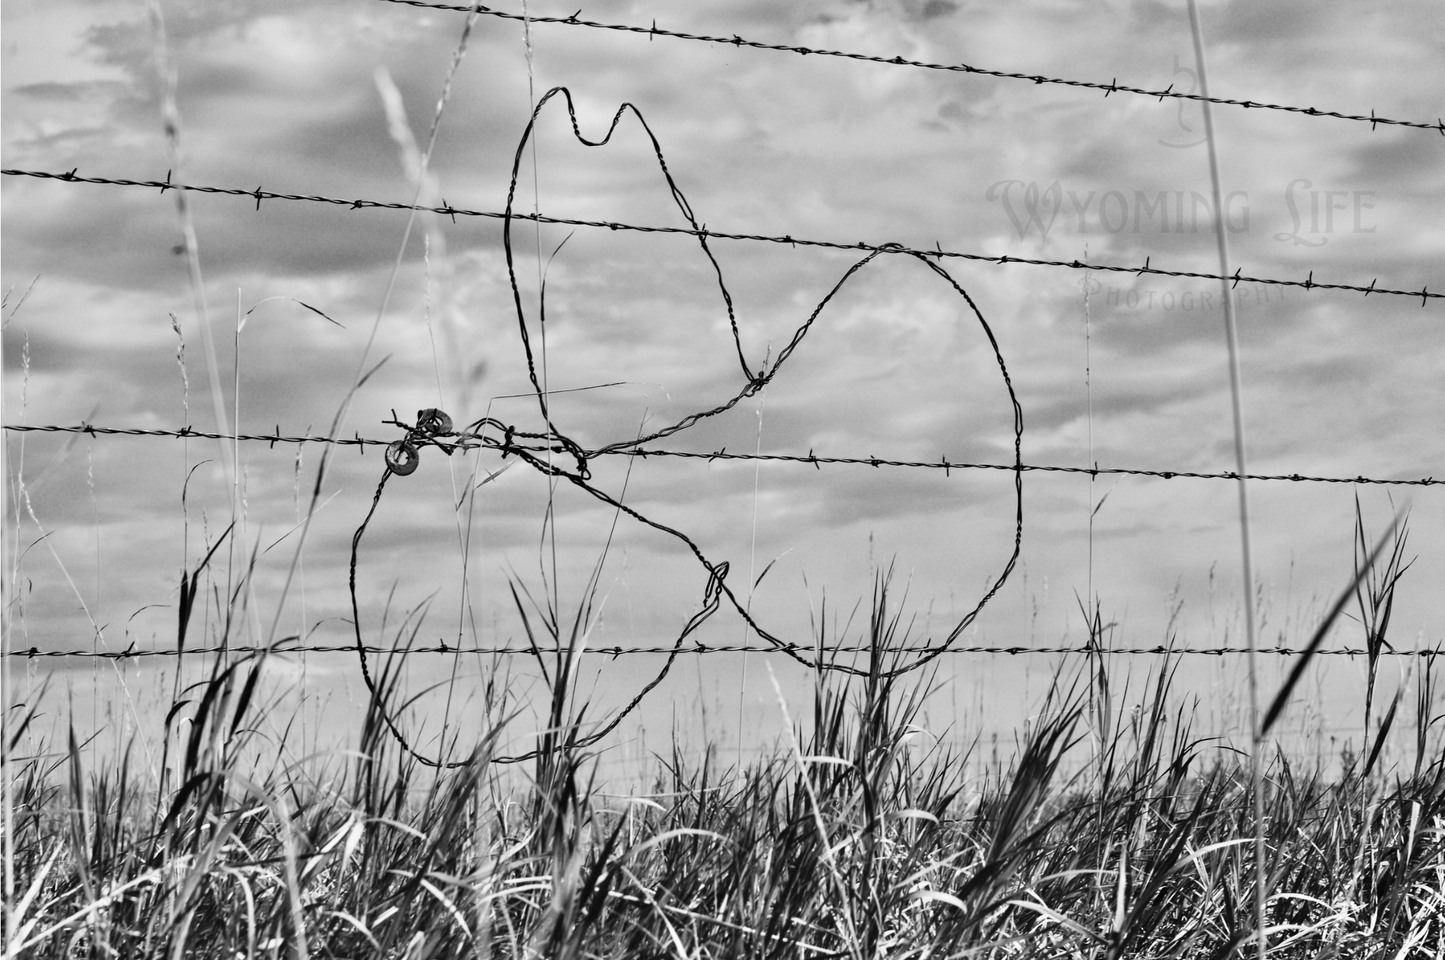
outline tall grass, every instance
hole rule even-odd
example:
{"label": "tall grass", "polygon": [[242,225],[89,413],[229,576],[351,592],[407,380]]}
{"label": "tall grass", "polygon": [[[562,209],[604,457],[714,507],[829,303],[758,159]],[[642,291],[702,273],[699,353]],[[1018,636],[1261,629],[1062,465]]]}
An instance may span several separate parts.
{"label": "tall grass", "polygon": [[[972,749],[951,747],[920,721],[937,681],[889,678],[887,655],[908,633],[881,574],[872,595],[866,674],[851,678],[827,669],[821,632],[810,715],[763,758],[720,769],[714,744],[693,755],[675,744],[647,774],[648,788],[628,797],[602,793],[582,725],[593,723],[564,670],[553,670],[546,726],[525,777],[493,761],[505,721],[496,722],[455,771],[423,768],[389,736],[386,717],[405,715],[398,658],[383,663],[351,752],[287,763],[288,745],[262,739],[279,707],[262,701],[261,656],[217,662],[205,678],[178,697],[159,734],[165,756],[158,788],[133,769],[129,750],[98,764],[72,731],[64,742],[21,752],[38,705],[6,728],[4,745],[13,767],[16,892],[6,953],[40,957],[1091,957],[1230,958],[1254,935],[1254,804],[1248,762],[1192,730],[1193,707],[1170,694],[1179,660],[1163,657],[1131,704],[1128,678],[1112,677],[1100,655],[1061,666],[1011,760],[977,775]],[[1441,753],[1432,659],[1422,659],[1404,763],[1387,770],[1380,743],[1403,726],[1393,705],[1337,776],[1276,753],[1262,780],[1268,939],[1274,957],[1439,957],[1445,949],[1445,760]],[[1363,579],[1357,601],[1373,643],[1384,644],[1392,595],[1404,571],[1402,534],[1382,571]],[[488,716],[506,718],[518,708],[500,685],[486,689]],[[542,609],[542,630],[586,622]],[[1094,744],[1082,764],[1071,752],[1086,738]]]}

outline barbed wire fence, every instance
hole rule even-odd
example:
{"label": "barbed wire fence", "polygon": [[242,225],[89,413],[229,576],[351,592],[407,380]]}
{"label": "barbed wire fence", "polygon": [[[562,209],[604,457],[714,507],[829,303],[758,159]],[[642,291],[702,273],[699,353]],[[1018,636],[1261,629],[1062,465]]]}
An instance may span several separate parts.
{"label": "barbed wire fence", "polygon": [[[313,644],[293,635],[272,646],[192,647],[192,654],[356,653],[368,688],[375,692],[367,656],[409,654],[539,655],[534,646],[446,644],[386,648],[366,643],[355,592],[359,545],[390,478],[412,474],[426,447],[450,453],[485,448],[523,461],[543,475],[569,483],[633,521],[679,540],[708,573],[701,604],[671,645],[590,647],[582,651],[593,656],[662,655],[667,661],[631,702],[579,743],[584,746],[608,734],[659,684],[680,654],[779,652],[802,664],[860,675],[868,671],[830,659],[841,653],[889,654],[895,658],[885,674],[893,676],[916,670],[944,653],[1017,656],[1082,654],[1220,657],[1248,652],[1242,647],[959,646],[956,642],[1007,580],[1019,557],[1024,525],[1022,475],[1033,472],[1138,476],[1162,479],[1239,480],[1237,473],[1023,463],[1023,416],[1001,349],[974,299],[942,266],[948,260],[1225,281],[1420,299],[1422,308],[1445,293],[1380,287],[1376,277],[1367,284],[1315,280],[1312,269],[1304,280],[1164,269],[1153,265],[1151,255],[1139,266],[1042,259],[912,247],[886,242],[853,242],[714,230],[699,222],[668,168],[661,146],[640,112],[629,103],[618,108],[603,138],[590,141],[581,131],[569,90],[558,86],[536,103],[513,158],[506,210],[492,211],[407,203],[172,182],[170,171],[163,180],[83,175],[78,172],[5,168],[0,174],[69,183],[220,195],[253,200],[258,213],[264,200],[338,205],[352,210],[383,209],[501,220],[508,275],[529,376],[545,431],[528,431],[487,416],[457,430],[448,414],[436,409],[419,411],[416,423],[390,421],[406,433],[401,440],[283,435],[279,423],[272,434],[200,431],[191,427],[147,429],[76,424],[4,424],[8,432],[210,439],[267,443],[385,447],[384,464],[368,513],[352,537],[350,576],[354,644]],[[830,645],[825,649],[788,642],[768,630],[727,585],[728,562],[712,562],[686,533],[657,522],[590,482],[589,461],[606,456],[793,463],[801,465],[944,470],[1012,472],[1016,506],[1012,555],[975,606],[937,643],[905,645]],[[963,298],[988,338],[1014,412],[1014,463],[925,461],[839,455],[683,451],[649,446],[730,410],[765,389],[837,292],[854,275],[879,256],[907,256],[919,261]],[[730,399],[648,434],[596,448],[584,448],[556,427],[537,369],[513,257],[511,233],[515,221],[631,232],[692,236],[710,262],[728,315],[744,386]],[[575,139],[588,148],[605,146],[629,110],[645,132],[672,197],[688,226],[644,225],[523,213],[513,209],[523,154],[541,111],[559,94],[565,102]],[[753,366],[745,355],[730,292],[708,243],[714,240],[766,243],[864,253],[821,299],[776,357]],[[1013,79],[1167,99],[1204,100],[1221,105],[1282,111],[1310,116],[1445,132],[1445,121],[1430,123],[1192,94],[1026,74],[730,38],[568,18],[525,17],[481,7],[424,3],[419,0],[382,0],[412,6],[757,49]],[[725,600],[765,644],[706,644],[689,637]],[[83,658],[114,660],[181,656],[181,650],[132,648],[123,651],[11,649],[5,655],[24,659]],[[1433,487],[1445,482],[1434,478],[1331,477],[1293,474],[1247,474],[1250,480],[1338,484]],[[1283,657],[1384,655],[1433,659],[1441,650],[1304,649],[1279,646],[1258,651]],[[412,756],[431,767],[461,766],[418,753],[391,717],[382,714],[393,735]],[[533,752],[495,759],[510,763],[537,755]],[[558,458],[571,458],[570,470]]]}
{"label": "barbed wire fence", "polygon": [[[296,636],[282,638],[275,646],[237,645],[187,648],[187,655],[213,655],[227,652],[237,655],[363,652],[368,655],[451,654],[494,656],[533,655],[532,647],[508,646],[449,645],[443,641],[434,646],[416,645],[402,649],[372,645],[299,643]],[[1151,647],[1107,647],[1096,649],[1074,646],[955,646],[948,651],[953,654],[1021,656],[1026,655],[1069,655],[1089,653],[1131,656],[1198,656],[1221,657],[1247,653],[1246,647],[1182,647],[1159,644]],[[815,656],[817,648],[791,643],[779,647],[741,644],[710,644],[696,642],[676,648],[669,646],[590,646],[578,652],[615,659],[625,655],[666,655],[678,651],[697,655],[782,652],[805,656]],[[27,659],[65,658],[123,660],[178,656],[177,650],[133,648],[121,651],[65,650],[41,650],[37,647],[9,652],[8,656]],[[1279,646],[1258,648],[1259,653],[1286,657],[1310,655],[1355,657],[1372,655],[1366,648],[1324,648],[1313,651],[1292,647]],[[917,647],[893,645],[829,645],[827,653],[916,653]],[[1426,649],[1412,650],[1385,649],[1374,655],[1431,660],[1445,655],[1445,650]]]}
{"label": "barbed wire fence", "polygon": [[900,244],[864,241],[848,242],[798,237],[708,230],[706,226],[676,227],[558,217],[520,212],[480,211],[443,204],[439,206],[266,191],[260,188],[248,189],[171,183],[168,171],[166,180],[140,180],[123,178],[80,176],[77,168],[65,172],[2,168],[0,175],[37,178],[79,183],[184,191],[255,199],[257,212],[262,200],[283,200],[344,206],[352,210],[375,209],[417,211],[452,217],[474,217],[531,221],[536,223],[645,233],[690,235],[699,238],[762,242],[789,246],[921,256],[1009,265],[1041,266],[1112,273],[1221,281],[1227,280],[1236,288],[1240,282],[1307,290],[1339,290],[1387,296],[1420,298],[1422,308],[1432,299],[1445,299],[1445,293],[1429,291],[1428,284],[1417,291],[1378,287],[1378,277],[1367,284],[1315,281],[1311,269],[1304,280],[1242,275],[1242,269],[1222,278],[1218,273],[1166,269],[1153,266],[1151,254],[1142,265],[1132,266],[1070,260],[1066,261],[932,249],[913,248]]}
{"label": "barbed wire fence", "polygon": [[1445,118],[1438,118],[1435,123],[1387,118],[1371,114],[1367,116],[1259,101],[1211,97],[1184,91],[1149,89],[1117,84],[1117,76],[1108,83],[995,70],[962,63],[950,64],[915,60],[898,56],[890,57],[796,45],[780,44],[745,38],[735,34],[729,36],[696,34],[659,28],[654,20],[650,26],[607,23],[582,19],[579,11],[568,17],[550,17],[511,13],[492,9],[480,4],[461,6],[417,0],[379,0],[388,3],[420,8],[481,15],[531,24],[553,24],[690,41],[767,51],[849,60],[877,64],[1026,81],[1038,85],[1054,85],[1102,91],[1106,97],[1116,92],[1158,99],[1174,99],[1293,113],[1308,116],[1370,123],[1372,131],[1380,124],[1435,131],[1445,137]]}
{"label": "barbed wire fence", "polygon": [[[1018,465],[951,461],[945,456],[936,461],[909,461],[875,457],[849,457],[809,454],[743,453],[720,450],[709,452],[658,449],[614,450],[602,448],[582,448],[585,457],[608,455],[642,458],[663,457],[706,460],[779,462],[812,465],[819,469],[824,465],[845,465],[943,470],[946,474],[954,470],[982,470],[1065,473],[1098,476],[1114,475],[1172,479],[1237,480],[1239,475],[1233,471],[1206,472],[1115,467],[1087,467],[1022,463]],[[259,442],[273,445],[317,443],[360,447],[389,447],[396,441],[364,437],[335,438],[319,435],[283,436],[278,425],[274,434],[225,434],[188,428],[115,428],[82,423],[69,425],[5,425],[4,430],[15,432],[58,433],[110,436],[189,438]],[[1393,486],[1445,486],[1445,478],[1398,478],[1329,476],[1246,473],[1246,480]],[[545,448],[521,444],[517,448],[538,452]]]}

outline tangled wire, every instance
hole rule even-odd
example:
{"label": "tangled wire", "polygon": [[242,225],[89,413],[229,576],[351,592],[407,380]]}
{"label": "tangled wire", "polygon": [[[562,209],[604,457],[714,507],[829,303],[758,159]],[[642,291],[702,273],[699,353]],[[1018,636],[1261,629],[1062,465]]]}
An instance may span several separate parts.
{"label": "tangled wire", "polygon": [[[503,458],[516,457],[546,476],[565,481],[636,522],[682,542],[708,574],[700,606],[681,629],[661,669],[624,708],[594,732],[569,742],[585,748],[610,732],[666,677],[687,638],[720,608],[725,599],[755,634],[798,662],[812,668],[891,678],[919,669],[951,648],[1008,579],[1020,555],[1023,525],[1022,474],[1022,411],[995,335],[969,293],[933,258],[891,243],[869,253],[848,268],[795,331],[775,359],[750,367],[742,343],[733,302],[720,266],[686,198],[669,171],[661,146],[639,110],[629,102],[621,104],[601,140],[589,140],[580,131],[571,92],[563,86],[550,89],[536,104],[514,154],[503,226],[503,243],[510,286],[529,377],[546,430],[529,433],[486,416],[457,430],[451,417],[436,407],[419,411],[415,425],[394,418],[389,422],[407,431],[405,437],[390,444],[385,453],[386,468],[376,488],[371,507],[353,536],[349,578],[356,646],[366,684],[392,736],[413,758],[430,767],[457,768],[470,761],[449,762],[424,756],[414,748],[382,705],[368,666],[356,594],[356,573],[360,543],[392,475],[407,477],[419,467],[421,451],[431,446],[447,454],[484,448],[498,451]],[[726,582],[730,564],[710,560],[687,534],[643,515],[591,482],[590,460],[598,456],[633,451],[725,413],[766,388],[812,328],[813,323],[847,281],[882,253],[911,255],[948,284],[966,302],[990,342],[1013,412],[1015,522],[1012,553],[991,585],[939,644],[921,647],[907,663],[896,658],[888,668],[876,663],[866,668],[811,659],[761,625]],[[669,426],[594,449],[584,449],[556,426],[538,372],[515,267],[512,237],[513,209],[523,154],[543,108],[559,93],[565,100],[575,140],[588,148],[607,145],[625,113],[630,111],[645,131],[675,204],[693,230],[717,278],[744,381],[737,393],[713,407],[687,415]],[[535,758],[541,749],[516,755],[491,757],[493,762],[510,763]]]}

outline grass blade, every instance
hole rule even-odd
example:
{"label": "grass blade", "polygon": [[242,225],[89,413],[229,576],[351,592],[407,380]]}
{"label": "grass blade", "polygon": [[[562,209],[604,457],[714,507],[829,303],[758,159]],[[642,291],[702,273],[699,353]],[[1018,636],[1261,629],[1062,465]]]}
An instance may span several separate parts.
{"label": "grass blade", "polygon": [[1389,538],[1393,534],[1403,517],[1402,513],[1397,513],[1393,521],[1377,542],[1349,585],[1339,596],[1312,636],[1268,710],[1261,725],[1260,736],[1265,735],[1279,718],[1308,665],[1337,619],[1377,559]]}

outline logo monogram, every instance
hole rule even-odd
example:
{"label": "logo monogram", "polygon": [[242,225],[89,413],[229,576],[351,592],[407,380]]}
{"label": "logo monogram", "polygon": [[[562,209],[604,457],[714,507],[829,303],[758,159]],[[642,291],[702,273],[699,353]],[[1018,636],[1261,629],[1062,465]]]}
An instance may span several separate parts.
{"label": "logo monogram", "polygon": [[[1003,180],[991,185],[986,192],[986,199],[994,202],[1001,198],[1005,210],[1016,230],[1020,239],[1024,238],[1031,226],[1037,227],[1042,239],[1046,239],[1062,206],[1062,188],[1057,180],[1041,192],[1036,182],[1025,183],[1019,180]],[[1021,209],[1016,209],[1013,190],[1015,186],[1021,187]]]}

